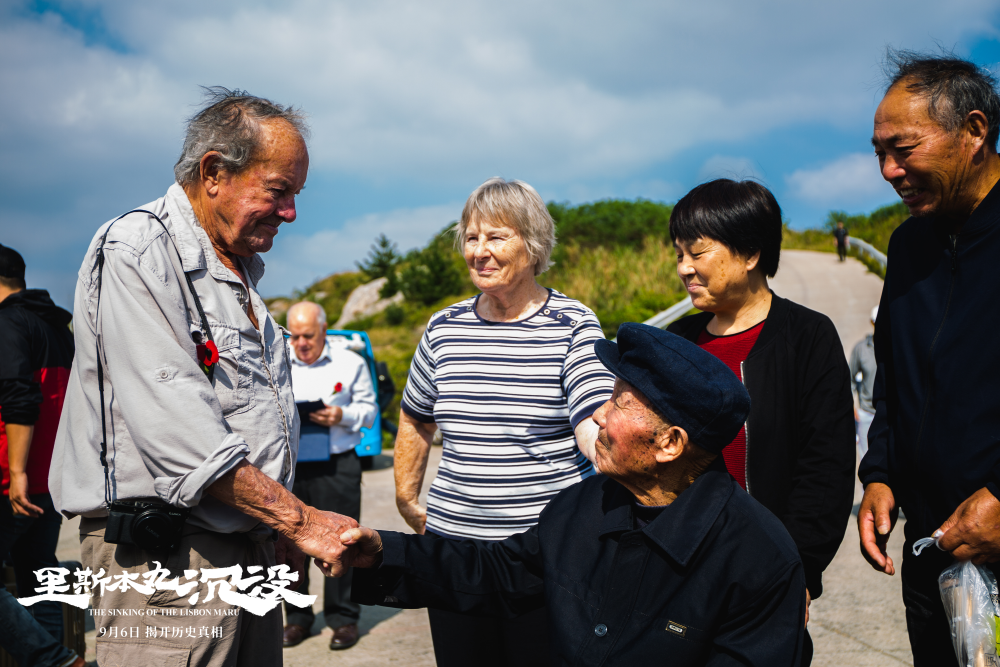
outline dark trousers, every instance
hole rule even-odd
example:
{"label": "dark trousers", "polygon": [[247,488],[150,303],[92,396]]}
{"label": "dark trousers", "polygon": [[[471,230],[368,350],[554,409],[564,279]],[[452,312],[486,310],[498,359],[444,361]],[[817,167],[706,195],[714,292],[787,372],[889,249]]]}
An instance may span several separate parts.
{"label": "dark trousers", "polygon": [[840,261],[844,261],[847,255],[847,246],[843,244],[838,243],[837,248],[838,256]]}
{"label": "dark trousers", "polygon": [[906,612],[907,626],[915,667],[937,667],[956,664],[956,656],[951,639],[949,621],[946,616],[938,586],[938,577],[944,569],[954,563],[954,559],[948,554],[933,547],[928,547],[918,556],[912,556],[912,545],[915,540],[927,535],[913,535],[915,531],[908,522],[905,527],[905,539],[901,572],[902,593]]}
{"label": "dark trousers", "polygon": [[512,619],[475,617],[442,610],[428,609],[437,667],[466,667],[474,663],[477,667],[543,667],[551,664],[549,652],[547,610],[542,608]]}
{"label": "dark trousers", "polygon": [[[334,512],[360,520],[361,491],[360,487],[362,474],[360,462],[354,449],[344,453],[334,455],[327,461],[301,462],[297,464],[293,493],[305,503],[321,510]],[[324,616],[327,627],[334,628],[359,622],[360,606],[351,600],[352,571],[348,571],[342,578],[324,578]],[[285,603],[287,623],[310,628],[315,620],[312,608],[298,608]],[[309,581],[307,568],[304,580],[298,589],[302,593],[308,592]]]}
{"label": "dark trousers", "polygon": [[[44,567],[58,567],[58,562],[55,554],[62,516],[55,510],[50,494],[30,494],[30,501],[44,510],[44,515],[36,518],[13,514],[12,507],[7,497],[0,496],[0,559],[9,558],[14,568],[18,597],[35,596],[35,589],[39,584],[34,572]],[[63,623],[61,604],[56,602],[38,602],[29,607],[22,606],[0,582],[0,645],[24,667],[35,665],[58,665],[72,658],[73,652],[61,644]]]}

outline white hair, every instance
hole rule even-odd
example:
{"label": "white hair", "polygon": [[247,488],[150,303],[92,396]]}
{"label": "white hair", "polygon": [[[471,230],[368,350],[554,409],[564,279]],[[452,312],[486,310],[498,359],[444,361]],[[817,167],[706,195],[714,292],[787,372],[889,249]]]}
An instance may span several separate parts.
{"label": "white hair", "polygon": [[326,321],[326,313],[322,306],[314,302],[307,301],[304,301],[293,304],[287,311],[287,322],[300,317],[304,319],[311,315],[303,311],[311,310],[316,323],[325,329]]}
{"label": "white hair", "polygon": [[262,140],[261,123],[277,119],[285,120],[305,139],[309,132],[303,112],[289,106],[283,106],[240,90],[229,90],[221,86],[205,87],[208,105],[189,120],[181,155],[174,167],[175,180],[183,186],[199,180],[201,159],[208,153],[214,151],[219,153],[221,166],[230,173],[239,173],[251,163],[255,156]]}
{"label": "white hair", "polygon": [[541,197],[533,187],[520,180],[508,181],[500,177],[494,177],[481,184],[469,197],[464,207],[461,218],[455,228],[455,247],[461,252],[467,227],[474,218],[484,222],[512,227],[523,240],[530,256],[534,261],[534,275],[540,275],[552,265],[550,257],[556,243],[555,224]]}

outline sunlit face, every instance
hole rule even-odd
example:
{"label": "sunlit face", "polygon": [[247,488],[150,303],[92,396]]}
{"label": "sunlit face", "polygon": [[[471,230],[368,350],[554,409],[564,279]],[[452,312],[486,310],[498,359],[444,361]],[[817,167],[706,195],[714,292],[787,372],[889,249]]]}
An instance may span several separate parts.
{"label": "sunlit face", "polygon": [[325,324],[317,321],[316,317],[307,315],[288,319],[288,328],[290,334],[290,342],[299,360],[306,364],[311,364],[318,360],[322,353],[326,342],[325,333]]}
{"label": "sunlit face", "polygon": [[223,171],[219,173],[217,184],[209,189],[210,213],[215,219],[209,223],[215,233],[210,232],[214,242],[233,254],[245,257],[270,250],[281,222],[291,223],[296,219],[295,197],[305,185],[309,161],[307,149],[299,133],[288,123],[282,120],[275,120],[262,124],[263,138],[257,159],[244,170],[236,174]]}
{"label": "sunlit face", "polygon": [[700,237],[692,242],[677,240],[674,244],[677,257],[677,272],[685,286],[694,306],[700,310],[710,312],[725,310],[744,301],[750,285],[749,273],[756,268],[759,257],[759,252],[749,259],[741,258],[718,240]]}
{"label": "sunlit face", "polygon": [[597,467],[602,473],[613,479],[626,483],[654,475],[657,466],[654,431],[659,421],[642,396],[628,383],[618,378],[612,397],[592,415],[599,428],[595,450]]}
{"label": "sunlit face", "polygon": [[968,177],[973,165],[973,156],[977,148],[964,131],[949,132],[930,116],[926,97],[908,92],[903,85],[895,85],[884,97],[875,114],[872,142],[878,159],[883,178],[890,183],[914,216],[925,216],[938,213],[967,212],[969,193],[963,188],[973,180]]}
{"label": "sunlit face", "polygon": [[482,221],[475,217],[467,225],[463,242],[463,255],[469,270],[470,278],[477,288],[485,293],[500,292],[527,279],[534,278],[534,264],[522,237],[512,228],[505,225],[495,225],[488,221]]}

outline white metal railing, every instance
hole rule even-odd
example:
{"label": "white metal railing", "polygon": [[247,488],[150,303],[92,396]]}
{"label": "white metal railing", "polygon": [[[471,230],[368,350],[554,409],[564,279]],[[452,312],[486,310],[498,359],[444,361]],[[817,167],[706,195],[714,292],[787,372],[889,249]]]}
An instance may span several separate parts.
{"label": "white metal railing", "polygon": [[[686,298],[643,322],[644,324],[663,329],[693,308],[693,304],[690,297]],[[616,341],[617,337],[611,340]]]}
{"label": "white metal railing", "polygon": [[667,309],[655,315],[644,322],[644,324],[660,328],[666,328],[669,324],[678,319],[694,307],[690,297],[686,298]]}
{"label": "white metal railing", "polygon": [[886,255],[865,241],[852,237],[848,237],[848,241],[850,245],[867,254],[877,261],[882,266],[883,270],[887,267],[887,259]]}

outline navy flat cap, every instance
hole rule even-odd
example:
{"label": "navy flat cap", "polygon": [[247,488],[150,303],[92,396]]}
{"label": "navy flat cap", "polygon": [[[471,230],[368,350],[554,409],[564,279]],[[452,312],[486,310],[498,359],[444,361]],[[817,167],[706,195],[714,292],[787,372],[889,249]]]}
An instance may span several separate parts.
{"label": "navy flat cap", "polygon": [[617,342],[599,340],[595,342],[595,352],[603,364],[615,375],[639,390],[667,422],[685,429],[691,442],[708,451],[717,454],[737,436],[749,413],[750,398],[743,384],[721,360],[680,336],[644,324],[626,323],[619,328]]}

